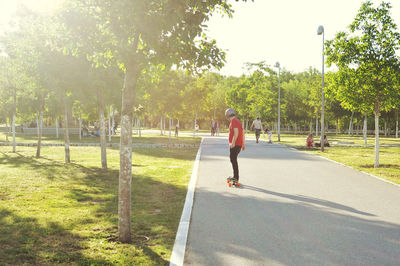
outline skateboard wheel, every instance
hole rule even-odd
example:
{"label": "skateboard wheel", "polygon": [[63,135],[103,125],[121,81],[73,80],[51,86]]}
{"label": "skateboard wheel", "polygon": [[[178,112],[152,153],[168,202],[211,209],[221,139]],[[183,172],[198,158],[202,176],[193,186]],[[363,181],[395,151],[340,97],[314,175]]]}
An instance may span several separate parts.
{"label": "skateboard wheel", "polygon": [[240,183],[236,183],[236,186],[240,186]]}
{"label": "skateboard wheel", "polygon": [[229,183],[229,179],[227,179],[227,183]]}
{"label": "skateboard wheel", "polygon": [[232,186],[229,182],[228,186],[231,187]]}

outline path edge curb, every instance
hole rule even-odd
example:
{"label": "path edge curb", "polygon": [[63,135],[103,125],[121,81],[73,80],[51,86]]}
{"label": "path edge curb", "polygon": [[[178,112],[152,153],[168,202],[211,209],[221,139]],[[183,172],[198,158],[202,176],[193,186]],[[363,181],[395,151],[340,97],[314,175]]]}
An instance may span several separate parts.
{"label": "path edge curb", "polygon": [[202,137],[201,141],[195,160],[193,168],[191,177],[189,183],[184,206],[180,220],[174,244],[172,252],[170,259],[170,266],[182,266],[184,262],[187,240],[193,204],[195,188],[197,182],[199,165],[201,155],[202,145],[204,138]]}

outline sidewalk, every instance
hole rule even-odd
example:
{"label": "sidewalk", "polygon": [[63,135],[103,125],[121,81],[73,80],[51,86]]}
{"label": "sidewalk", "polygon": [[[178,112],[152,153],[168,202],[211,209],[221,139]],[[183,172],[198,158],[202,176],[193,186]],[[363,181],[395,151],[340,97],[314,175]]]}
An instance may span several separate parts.
{"label": "sidewalk", "polygon": [[400,265],[400,191],[399,187],[383,182],[365,174],[306,153],[301,152],[275,144],[259,143],[249,140],[245,151],[239,154],[240,179],[243,188],[229,188],[226,183],[226,177],[231,174],[227,141],[224,137],[204,139],[190,227],[184,265]]}

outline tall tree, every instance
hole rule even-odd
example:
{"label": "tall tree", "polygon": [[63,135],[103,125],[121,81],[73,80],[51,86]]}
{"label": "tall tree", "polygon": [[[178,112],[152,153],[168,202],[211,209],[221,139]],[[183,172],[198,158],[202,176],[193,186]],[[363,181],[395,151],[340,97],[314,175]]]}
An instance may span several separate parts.
{"label": "tall tree", "polygon": [[69,6],[66,16],[72,29],[90,41],[90,49],[85,49],[89,54],[89,58],[95,58],[97,62],[115,60],[125,72],[122,101],[121,120],[119,209],[119,239],[123,242],[131,242],[131,190],[132,168],[132,124],[134,99],[138,78],[149,63],[172,65],[172,64],[199,71],[203,70],[210,66],[221,67],[224,59],[224,53],[216,47],[215,41],[207,39],[204,33],[205,27],[204,23],[215,10],[231,13],[230,5],[223,1],[159,1],[125,0],[107,1],[76,0],[67,2]]}
{"label": "tall tree", "polygon": [[347,103],[351,106],[360,101],[373,107],[375,116],[375,160],[374,167],[379,167],[379,118],[381,110],[389,110],[393,105],[394,101],[400,97],[400,93],[399,89],[396,85],[397,73],[399,66],[399,60],[396,53],[399,49],[400,45],[400,35],[397,31],[397,27],[390,15],[391,3],[382,2],[378,7],[374,7],[371,1],[366,1],[361,7],[356,16],[354,21],[349,27],[349,33],[342,32],[338,33],[334,39],[326,42],[326,52],[328,57],[327,61],[328,65],[335,64],[338,66],[337,79],[337,95],[342,101]]}

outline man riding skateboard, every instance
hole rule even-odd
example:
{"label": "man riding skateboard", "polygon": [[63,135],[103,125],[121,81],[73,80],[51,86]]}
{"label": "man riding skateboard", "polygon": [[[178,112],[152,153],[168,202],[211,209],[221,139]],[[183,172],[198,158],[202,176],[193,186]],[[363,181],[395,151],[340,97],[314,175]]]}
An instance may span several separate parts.
{"label": "man riding skateboard", "polygon": [[228,184],[231,180],[234,186],[239,186],[239,172],[237,158],[241,150],[245,150],[245,142],[243,130],[241,123],[237,117],[236,119],[236,113],[234,109],[228,108],[225,112],[226,118],[230,121],[229,130],[229,137],[230,157],[230,161],[232,165],[233,171],[233,178],[231,179],[228,178]]}

